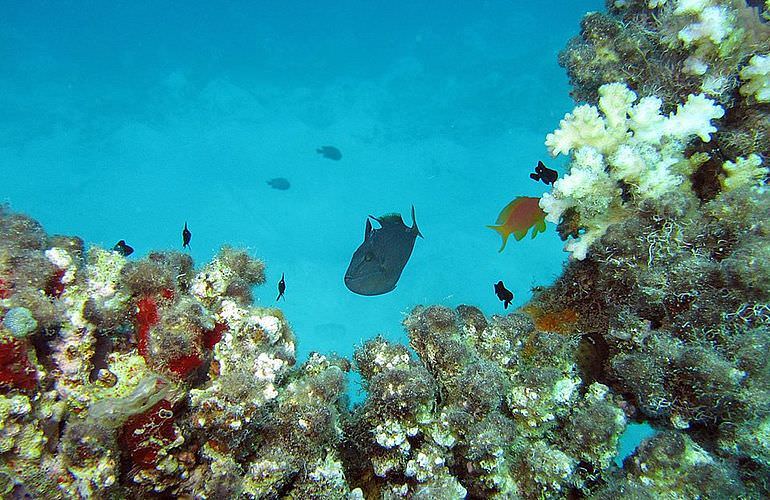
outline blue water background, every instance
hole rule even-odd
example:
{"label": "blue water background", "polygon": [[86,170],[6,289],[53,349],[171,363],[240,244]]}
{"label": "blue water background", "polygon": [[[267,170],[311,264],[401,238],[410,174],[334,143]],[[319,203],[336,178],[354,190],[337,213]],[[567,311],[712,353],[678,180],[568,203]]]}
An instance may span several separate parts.
{"label": "blue water background", "polygon": [[[87,242],[108,247],[123,238],[137,249],[136,259],[153,249],[180,249],[180,229],[186,220],[193,234],[191,253],[199,265],[209,260],[223,243],[247,247],[267,263],[268,284],[254,291],[260,305],[274,305],[280,273],[286,274],[287,292],[283,307],[297,336],[300,359],[312,350],[350,355],[356,344],[377,334],[404,341],[400,320],[415,304],[476,304],[489,314],[504,312],[491,287],[500,279],[515,293],[517,306],[529,299],[531,286],[548,284],[559,274],[565,255],[553,227],[535,240],[511,241],[502,254],[498,235],[485,227],[517,195],[539,196],[546,187],[527,178],[539,158],[560,169],[564,162],[548,160],[543,138],[573,106],[565,73],[557,64],[557,53],[578,30],[583,13],[602,8],[601,1],[564,2],[545,9],[535,2],[389,2],[332,1],[245,2],[81,1],[3,1],[0,23],[0,199],[40,220],[49,232],[81,235]],[[395,291],[380,297],[357,297],[341,281],[351,255],[362,240],[366,215],[401,211],[406,218],[413,203],[423,235]],[[319,157],[314,149],[327,144],[339,147],[344,155],[339,163]],[[273,189],[265,183],[272,177],[285,177],[292,183],[288,192]]]}
{"label": "blue water background", "polygon": [[[572,106],[565,71],[557,65],[557,54],[578,31],[582,14],[603,8],[600,0],[553,3],[454,1],[389,2],[332,1],[243,2],[81,1],[0,1],[0,200],[40,220],[50,233],[81,235],[88,243],[110,247],[123,238],[136,248],[135,259],[154,249],[180,249],[180,229],[186,220],[193,233],[191,253],[199,266],[211,259],[223,243],[245,247],[267,262],[268,284],[254,291],[259,305],[275,305],[277,279],[285,272],[287,284],[286,302],[280,302],[297,336],[300,360],[313,350],[350,356],[355,346],[379,333],[398,341],[407,341],[400,320],[415,304],[476,304],[488,314],[504,312],[491,287],[500,279],[515,293],[515,307],[529,300],[531,286],[549,284],[559,273],[566,255],[553,227],[533,240],[511,241],[502,254],[498,235],[486,227],[516,195],[539,196],[546,187],[527,178],[538,159],[562,170],[564,160],[550,161],[542,141]],[[362,239],[367,214],[407,213],[413,203],[423,235],[395,291],[380,297],[357,297],[341,281],[350,256]],[[619,459],[627,455],[650,429],[639,425],[625,434]],[[314,149],[326,144],[340,147],[344,156],[339,163],[319,157]],[[265,184],[272,177],[285,177],[292,183],[289,191],[278,191]]]}

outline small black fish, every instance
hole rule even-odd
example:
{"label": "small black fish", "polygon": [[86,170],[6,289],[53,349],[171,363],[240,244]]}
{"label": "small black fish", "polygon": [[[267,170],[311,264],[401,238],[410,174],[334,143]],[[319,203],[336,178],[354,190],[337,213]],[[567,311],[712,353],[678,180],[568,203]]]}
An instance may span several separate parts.
{"label": "small black fish", "polygon": [[318,154],[321,154],[325,158],[337,161],[341,159],[342,155],[341,151],[337,148],[332,146],[322,146],[316,150]]}
{"label": "small black fish", "polygon": [[543,164],[542,161],[538,161],[538,163],[535,169],[535,173],[530,173],[530,178],[536,181],[542,180],[546,185],[551,184],[552,186],[558,178],[558,172],[554,170],[550,169]]}
{"label": "small black fish", "polygon": [[183,248],[190,248],[189,244],[191,239],[192,234],[189,230],[187,226],[187,223],[185,222],[184,228],[182,232],[183,244]]}
{"label": "small black fish", "polygon": [[131,255],[135,250],[124,241],[126,240],[119,240],[113,248],[113,250],[123,256],[127,256]]}
{"label": "small black fish", "polygon": [[[378,218],[370,215],[366,220],[365,237],[363,242],[354,253],[344,277],[344,282],[348,289],[357,294],[370,296],[384,294],[394,289],[406,264],[412,253],[417,236],[423,237],[416,225],[414,207],[412,207],[411,215],[413,223],[412,227],[407,227],[404,223],[400,214],[390,214]],[[381,227],[373,230],[370,218],[379,223]]]}
{"label": "small black fish", "polygon": [[290,182],[284,178],[281,177],[277,178],[273,178],[266,182],[273,188],[279,190],[288,190],[290,187]]}
{"label": "small black fish", "polygon": [[504,302],[504,308],[507,309],[514,297],[513,293],[507,289],[505,287],[502,281],[497,282],[494,286],[495,295],[496,294],[500,301]]}
{"label": "small black fish", "polygon": [[279,293],[277,298],[276,301],[280,300],[283,297],[285,301],[284,293],[286,289],[286,286],[284,278],[284,274],[282,272],[282,276],[281,279],[278,284],[278,291]]}

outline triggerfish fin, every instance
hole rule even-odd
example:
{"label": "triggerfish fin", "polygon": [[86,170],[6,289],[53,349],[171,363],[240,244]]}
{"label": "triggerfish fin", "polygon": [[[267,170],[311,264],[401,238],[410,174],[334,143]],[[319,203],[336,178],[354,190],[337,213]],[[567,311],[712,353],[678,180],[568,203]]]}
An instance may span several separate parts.
{"label": "triggerfish fin", "polygon": [[499,252],[502,252],[506,245],[508,237],[513,234],[516,240],[520,240],[526,235],[530,228],[534,228],[532,231],[532,239],[540,232],[544,232],[546,228],[545,219],[546,215],[539,205],[539,198],[531,197],[518,197],[512,201],[500,212],[495,225],[486,226],[498,232],[502,238],[502,245]]}

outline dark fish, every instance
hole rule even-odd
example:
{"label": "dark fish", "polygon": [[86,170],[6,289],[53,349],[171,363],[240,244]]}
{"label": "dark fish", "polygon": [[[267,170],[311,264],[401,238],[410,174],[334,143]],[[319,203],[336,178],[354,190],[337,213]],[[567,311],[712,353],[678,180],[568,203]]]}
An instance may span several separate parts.
{"label": "dark fish", "polygon": [[113,247],[113,251],[117,252],[123,256],[127,256],[131,255],[135,250],[124,241],[126,240],[121,240]]}
{"label": "dark fish", "polygon": [[342,158],[342,154],[340,150],[335,147],[331,146],[322,146],[316,150],[318,154],[321,154],[325,158],[337,161]]}
{"label": "dark fish", "polygon": [[500,301],[504,302],[504,308],[507,309],[514,297],[513,293],[507,289],[505,287],[502,281],[497,282],[494,286],[495,295],[496,294]]}
{"label": "dark fish", "polygon": [[189,230],[187,226],[187,223],[185,222],[184,228],[182,232],[183,244],[183,248],[190,248],[189,244],[191,239],[192,234]]}
{"label": "dark fish", "polygon": [[[422,236],[416,224],[414,206],[411,210],[413,224],[411,228],[405,225],[400,214],[390,214],[378,218],[370,215],[366,220],[365,237],[363,242],[354,253],[344,278],[344,282],[348,289],[357,294],[370,296],[384,294],[394,289],[406,264],[412,253],[417,236]],[[373,229],[370,219],[377,221],[382,227]]]}
{"label": "dark fish", "polygon": [[290,187],[290,182],[284,178],[280,177],[271,179],[267,182],[272,188],[280,190],[288,190]]}
{"label": "dark fish", "polygon": [[550,169],[543,164],[542,161],[538,161],[538,163],[535,169],[535,173],[530,173],[530,178],[536,181],[542,180],[546,185],[551,184],[552,186],[558,178],[558,172],[554,170]]}
{"label": "dark fish", "polygon": [[284,274],[282,272],[282,276],[281,279],[278,284],[278,292],[279,292],[278,296],[276,300],[277,301],[283,297],[285,301],[284,293],[286,289],[286,286],[284,278]]}

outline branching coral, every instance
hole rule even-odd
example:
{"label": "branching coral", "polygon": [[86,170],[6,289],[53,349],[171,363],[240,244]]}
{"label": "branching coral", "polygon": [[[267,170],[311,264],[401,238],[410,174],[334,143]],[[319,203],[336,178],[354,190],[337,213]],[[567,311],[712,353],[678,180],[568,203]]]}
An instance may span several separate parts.
{"label": "branching coral", "polygon": [[740,77],[745,82],[740,89],[741,94],[748,96],[753,96],[757,102],[765,103],[770,102],[770,55],[753,55],[749,61],[749,64],[740,71]]}
{"label": "branching coral", "polygon": [[636,104],[636,94],[619,82],[599,87],[599,108],[588,105],[579,106],[561,122],[560,128],[546,137],[546,145],[553,155],[574,153],[570,173],[556,182],[551,193],[545,193],[539,204],[547,214],[546,220],[558,224],[567,210],[572,209],[571,217],[577,217],[585,230],[576,241],[569,242],[566,247],[578,261],[584,259],[590,246],[604,234],[609,226],[628,216],[647,200],[664,200],[669,193],[680,189],[691,172],[690,164],[684,156],[685,145],[691,137],[696,136],[707,143],[716,129],[710,121],[721,117],[725,111],[704,95],[690,95],[685,103],[677,106],[677,110],[666,117],[660,114],[661,100],[654,97],[645,97]]}

